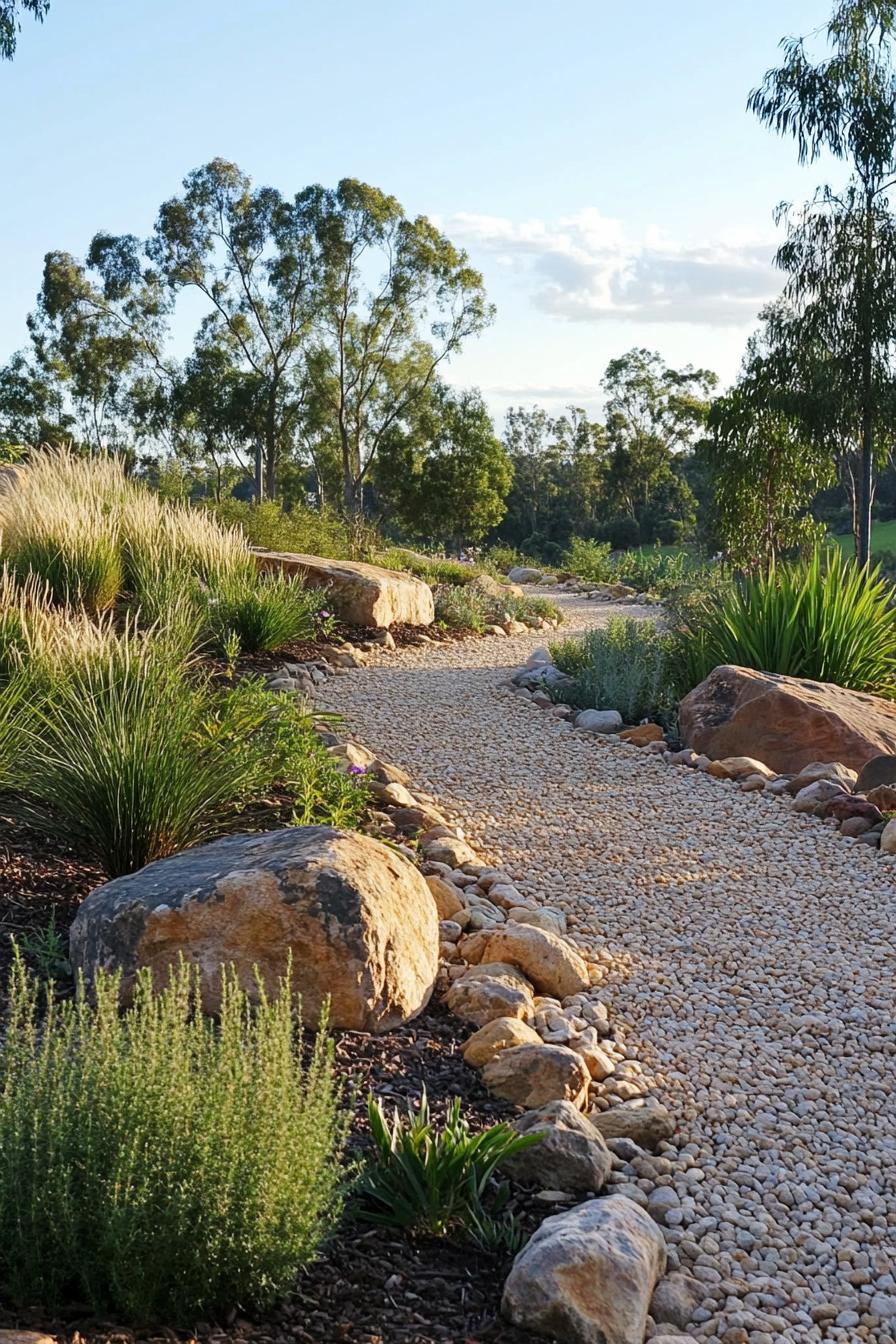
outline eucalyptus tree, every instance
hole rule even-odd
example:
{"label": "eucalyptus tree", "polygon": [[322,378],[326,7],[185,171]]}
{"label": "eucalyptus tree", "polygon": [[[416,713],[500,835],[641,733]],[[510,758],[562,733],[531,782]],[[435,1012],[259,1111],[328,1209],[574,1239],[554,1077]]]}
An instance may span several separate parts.
{"label": "eucalyptus tree", "polygon": [[822,538],[825,529],[813,520],[810,507],[817,492],[833,483],[834,469],[830,454],[817,435],[819,425],[810,408],[817,405],[814,379],[821,367],[811,367],[804,357],[800,370],[794,367],[787,344],[781,339],[788,331],[787,313],[779,303],[764,313],[765,323],[750,339],[738,379],[732,388],[713,402],[709,417],[709,436],[700,446],[700,458],[709,464],[713,484],[714,530],[732,564],[769,571],[782,553],[811,546]]}
{"label": "eucalyptus tree", "polygon": [[334,190],[315,185],[298,194],[296,207],[320,268],[314,337],[308,356],[309,382],[319,405],[326,407],[336,428],[342,467],[342,505],[348,515],[358,517],[363,507],[363,490],[382,443],[424,398],[439,370],[460,349],[466,339],[482,330],[493,318],[493,310],[487,302],[481,275],[470,266],[468,258],[424,217],[409,218],[394,197],[355,179],[343,179]]}
{"label": "eucalyptus tree", "polygon": [[384,517],[396,519],[410,535],[452,546],[459,551],[465,544],[480,542],[503,518],[514,471],[508,454],[495,433],[493,422],[481,394],[476,389],[455,389],[436,379],[409,427],[402,425],[383,438],[372,474],[379,506]]}
{"label": "eucalyptus tree", "polygon": [[27,13],[34,17],[38,22],[42,22],[50,8],[50,0],[0,0],[0,59],[12,60],[16,50],[18,35],[21,29],[21,14]]}
{"label": "eucalyptus tree", "polygon": [[701,434],[709,412],[711,393],[718,379],[712,371],[687,366],[679,371],[668,367],[659,354],[637,347],[609,362],[602,384],[605,395],[606,425],[609,448],[606,485],[607,504],[613,511],[641,523],[651,513],[674,511],[693,521],[696,507],[689,486],[677,469],[677,459]]}
{"label": "eucalyptus tree", "polygon": [[263,493],[272,500],[275,496],[278,463],[291,444],[300,405],[306,343],[315,314],[318,291],[315,241],[308,231],[301,210],[272,187],[253,188],[251,180],[233,163],[218,158],[186,176],[183,194],[161,205],[149,251],[173,296],[190,287],[201,293],[209,305],[199,333],[200,344],[221,346],[230,353],[236,370],[246,375],[254,385],[260,419],[259,438],[262,459]]}
{"label": "eucalyptus tree", "polygon": [[896,5],[890,0],[839,0],[825,31],[828,55],[813,61],[804,38],[786,39],[782,66],[767,73],[761,86],[750,94],[749,106],[762,122],[780,134],[794,136],[800,163],[813,162],[826,153],[850,166],[850,176],[841,189],[824,184],[802,208],[780,207],[779,216],[787,222],[787,237],[777,253],[777,264],[787,275],[784,292],[798,319],[792,331],[801,343],[827,352],[829,398],[836,407],[835,421],[840,435],[857,434],[858,444],[856,555],[860,565],[869,563],[875,463],[880,454],[882,436],[889,449],[888,411],[894,400],[894,354],[896,350],[896,223],[888,199],[896,179],[896,79],[892,59]]}
{"label": "eucalyptus tree", "polygon": [[131,436],[135,398],[145,401],[146,393],[141,381],[166,382],[172,373],[164,354],[168,328],[169,300],[158,273],[147,264],[142,245],[136,237],[96,234],[83,262],[60,250],[47,253],[36,310],[28,319],[35,357],[45,377],[59,385],[76,413],[82,440],[98,452],[118,447]]}
{"label": "eucalyptus tree", "polygon": [[76,434],[76,425],[57,380],[47,375],[37,364],[30,352],[18,351],[0,369],[0,450],[13,447],[35,448],[45,444],[60,445],[69,442]]}

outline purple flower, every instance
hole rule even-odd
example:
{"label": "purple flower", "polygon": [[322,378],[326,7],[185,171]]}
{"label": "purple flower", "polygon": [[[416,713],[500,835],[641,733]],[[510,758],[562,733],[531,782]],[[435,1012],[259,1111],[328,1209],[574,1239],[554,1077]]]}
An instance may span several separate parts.
{"label": "purple flower", "polygon": [[329,619],[332,615],[332,613],[326,610],[321,610],[318,615],[323,619]]}
{"label": "purple flower", "polygon": [[367,768],[360,765],[354,764],[349,767],[349,774],[355,776],[367,774]]}

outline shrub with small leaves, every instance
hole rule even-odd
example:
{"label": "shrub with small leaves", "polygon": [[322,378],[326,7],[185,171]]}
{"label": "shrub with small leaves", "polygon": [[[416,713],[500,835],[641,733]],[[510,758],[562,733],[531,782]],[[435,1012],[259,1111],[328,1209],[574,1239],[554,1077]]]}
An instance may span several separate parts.
{"label": "shrub with small leaves", "polygon": [[203,1312],[226,1313],[238,1305],[264,1305],[286,1290],[331,1230],[340,1211],[346,1119],[333,1070],[331,1048],[323,1032],[303,1051],[298,1007],[287,978],[271,1000],[258,985],[260,1005],[253,1009],[232,972],[225,971],[220,1019],[213,1024],[198,1012],[198,976],[182,964],[165,987],[154,991],[148,973],[139,976],[132,1008],[120,1013],[118,979],[100,973],[93,998],[57,1003],[50,988],[44,993],[19,960],[11,975],[5,1031],[0,1039],[0,1298],[52,1311],[74,1300],[138,1323],[190,1324]]}
{"label": "shrub with small leaves", "polygon": [[653,622],[614,617],[603,627],[589,631],[581,641],[565,641],[551,648],[556,665],[575,679],[556,690],[556,698],[580,708],[616,709],[626,723],[636,723],[647,717],[669,721],[679,697],[672,678],[670,637],[659,632]]}

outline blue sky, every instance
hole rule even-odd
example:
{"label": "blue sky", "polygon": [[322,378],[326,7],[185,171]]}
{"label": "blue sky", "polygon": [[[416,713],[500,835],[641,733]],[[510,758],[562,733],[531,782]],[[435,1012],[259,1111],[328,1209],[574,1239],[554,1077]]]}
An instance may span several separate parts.
{"label": "blue sky", "polygon": [[820,170],[798,168],[792,144],[777,140],[744,111],[747,94],[776,57],[782,35],[810,31],[827,20],[828,0],[753,0],[746,6],[707,0],[614,2],[575,0],[241,0],[56,0],[42,29],[26,18],[15,63],[0,66],[4,206],[0,215],[0,360],[25,342],[24,320],[39,286],[42,256],[53,247],[81,254],[95,230],[148,233],[160,201],[175,193],[185,172],[217,155],[232,159],[255,179],[290,193],[311,182],[358,176],[397,195],[409,213],[427,213],[471,253],[499,310],[495,326],[453,362],[451,380],[481,385],[498,416],[510,404],[538,401],[557,409],[570,400],[596,409],[605,363],[634,344],[657,348],[670,363],[695,362],[731,379],[758,308],[780,285],[771,267],[774,205],[811,194]]}

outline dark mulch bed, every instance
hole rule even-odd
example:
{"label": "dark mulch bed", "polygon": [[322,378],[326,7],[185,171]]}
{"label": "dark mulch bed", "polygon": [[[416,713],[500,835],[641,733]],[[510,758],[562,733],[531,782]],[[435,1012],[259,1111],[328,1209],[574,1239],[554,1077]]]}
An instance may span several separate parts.
{"label": "dark mulch bed", "polygon": [[[367,644],[377,645],[377,631],[372,628],[357,627],[339,624],[328,638],[311,641],[294,641],[285,645],[275,653],[260,653],[242,656],[236,663],[237,674],[253,673],[264,674],[281,667],[286,662],[310,661],[322,657],[321,649],[344,642],[358,647]],[[397,647],[414,647],[426,642],[450,642],[472,637],[473,631],[442,630],[434,626],[417,626],[405,624],[395,624],[389,628]]]}
{"label": "dark mulch bed", "polygon": [[103,870],[61,843],[36,833],[23,824],[0,816],[0,984],[5,984],[7,971],[12,958],[12,939],[25,944],[52,924],[63,939],[82,899],[95,887],[106,880]]}
{"label": "dark mulch bed", "polygon": [[[250,1344],[454,1344],[537,1344],[536,1336],[504,1323],[497,1313],[509,1259],[457,1241],[416,1239],[399,1232],[346,1223],[316,1263],[304,1273],[294,1293],[273,1311],[253,1317],[235,1315],[224,1323],[194,1323],[190,1328],[132,1331],[113,1323],[81,1318],[49,1320],[38,1312],[12,1313],[0,1309],[0,1327],[43,1330],[75,1343],[114,1344],[135,1339],[177,1341],[193,1337]],[[459,1023],[435,1005],[409,1026],[381,1037],[343,1032],[336,1041],[337,1068],[353,1091],[357,1120],[351,1142],[356,1151],[365,1143],[367,1092],[372,1091],[389,1103],[418,1098],[425,1087],[434,1115],[442,1116],[451,1097],[462,1095],[466,1114],[474,1125],[483,1127],[512,1114],[512,1108],[489,1096],[459,1054]],[[64,847],[35,834],[25,826],[0,818],[0,984],[11,959],[11,935],[25,940],[46,927],[51,917],[63,938],[82,898],[104,879],[102,872]],[[551,1210],[522,1190],[516,1190],[510,1206],[529,1231]]]}

